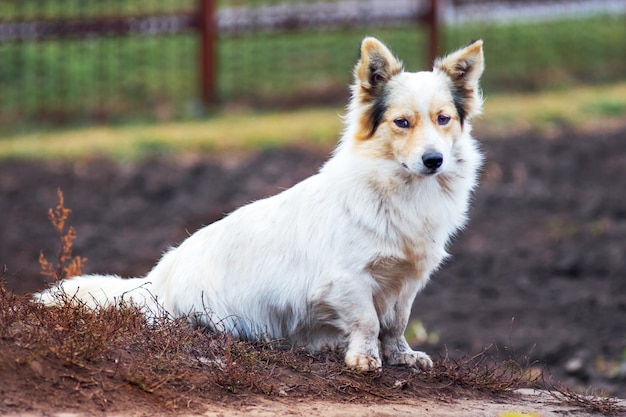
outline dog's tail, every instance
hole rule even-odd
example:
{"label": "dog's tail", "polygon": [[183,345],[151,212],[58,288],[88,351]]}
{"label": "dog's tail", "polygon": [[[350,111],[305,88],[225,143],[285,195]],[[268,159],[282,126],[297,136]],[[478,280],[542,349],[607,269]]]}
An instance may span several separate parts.
{"label": "dog's tail", "polygon": [[118,305],[123,302],[131,302],[140,307],[156,312],[157,304],[155,295],[151,292],[152,284],[148,278],[140,278],[124,279],[118,276],[108,275],[84,275],[60,281],[57,285],[34,295],[34,299],[48,306],[59,305],[69,301],[85,305],[94,309]]}

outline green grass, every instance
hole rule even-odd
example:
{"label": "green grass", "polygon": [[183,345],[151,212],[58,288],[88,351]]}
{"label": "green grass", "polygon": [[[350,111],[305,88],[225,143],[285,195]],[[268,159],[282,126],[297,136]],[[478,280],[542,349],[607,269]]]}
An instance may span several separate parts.
{"label": "green grass", "polygon": [[[247,151],[263,148],[292,145],[320,146],[327,151],[334,146],[340,136],[343,126],[340,116],[345,111],[339,107],[303,109],[279,112],[224,111],[204,120],[121,126],[102,126],[8,136],[0,140],[0,159],[78,159],[96,155],[104,155],[119,159],[138,159],[155,154],[175,154],[189,152]],[[551,133],[560,128],[583,129],[603,128],[626,119],[626,82],[603,86],[574,88],[569,90],[519,94],[487,95],[484,113],[475,123],[475,129],[479,138],[493,138],[515,136],[525,132]]]}
{"label": "green grass", "polygon": [[[77,42],[54,41],[43,43],[12,44],[0,46],[0,62],[4,62],[0,69],[0,109],[5,111],[20,110],[30,112],[40,111],[51,113],[73,112],[87,110],[86,115],[112,108],[123,114],[131,109],[156,108],[159,104],[182,105],[193,95],[196,88],[196,68],[179,64],[194,59],[193,51],[197,48],[197,42],[189,34],[166,38],[103,38]],[[164,54],[170,59],[163,59]]]}
{"label": "green grass", "polygon": [[539,90],[549,88],[564,88],[583,82],[597,82],[623,79],[626,68],[626,60],[623,52],[626,48],[626,21],[624,17],[599,16],[586,19],[519,25],[491,25],[475,26],[469,25],[448,31],[447,48],[451,48],[450,40],[480,38],[484,39],[487,64],[485,84],[488,91],[515,90]]}
{"label": "green grass", "polygon": [[586,108],[592,115],[607,116],[622,116],[626,115],[626,101],[624,101],[623,97],[613,98],[608,98],[600,98],[588,104]]}
{"label": "green grass", "polygon": [[255,95],[262,97],[303,95],[328,88],[346,92],[352,77],[352,69],[359,56],[359,45],[364,36],[376,36],[391,46],[395,54],[401,58],[407,67],[413,70],[426,68],[425,56],[426,44],[423,34],[413,27],[404,27],[396,28],[360,29],[351,29],[331,31],[308,31],[289,34],[254,34],[233,38],[224,38],[220,44],[220,95],[226,102],[232,97]]}
{"label": "green grass", "polygon": [[[580,20],[518,25],[470,25],[444,30],[442,52],[450,52],[473,39],[482,38],[485,42],[487,69],[483,81],[485,92],[561,89],[587,82],[604,82],[624,79],[626,64],[623,52],[626,48],[626,19],[605,16]],[[396,55],[402,59],[407,69],[413,71],[428,69],[430,65],[426,61],[426,34],[413,25],[393,28],[357,29],[335,31],[309,31],[290,34],[256,34],[223,39],[220,45],[221,96],[224,100],[243,95],[297,95],[330,85],[341,87],[351,80],[351,69],[358,56],[358,46],[362,37],[370,35],[378,37],[390,46]]]}

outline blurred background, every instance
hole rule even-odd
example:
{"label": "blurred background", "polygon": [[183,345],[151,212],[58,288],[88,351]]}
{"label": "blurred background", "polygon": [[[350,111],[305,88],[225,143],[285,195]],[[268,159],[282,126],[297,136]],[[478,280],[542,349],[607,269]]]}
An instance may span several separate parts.
{"label": "blurred background", "polygon": [[590,385],[626,399],[626,0],[281,0],[0,0],[0,237],[0,263],[5,288],[20,293],[34,292],[48,285],[37,261],[41,251],[53,262],[58,250],[58,236],[46,217],[47,209],[57,205],[57,188],[62,188],[75,230],[74,255],[88,258],[83,271],[136,276],[145,274],[166,249],[242,204],[275,193],[316,172],[338,139],[361,38],[379,36],[412,72],[430,68],[434,56],[449,52],[479,37],[485,41],[484,115],[473,125],[487,159],[467,227],[450,246],[452,257],[417,299],[408,332],[412,344],[434,355],[457,357],[495,347],[496,355],[527,358],[536,367],[549,366],[556,376],[584,392]]}
{"label": "blurred background", "polygon": [[167,121],[202,116],[217,106],[242,105],[265,109],[322,104],[344,105],[351,76],[349,71],[357,58],[359,41],[367,34],[382,38],[402,58],[407,69],[413,71],[429,68],[434,54],[448,52],[477,38],[485,39],[488,69],[483,80],[485,94],[567,88],[576,85],[623,81],[626,73],[626,3],[622,0],[385,0],[281,0],[262,1],[244,0],[5,0],[0,1],[0,124],[2,131],[20,131],[43,127],[138,121]]}

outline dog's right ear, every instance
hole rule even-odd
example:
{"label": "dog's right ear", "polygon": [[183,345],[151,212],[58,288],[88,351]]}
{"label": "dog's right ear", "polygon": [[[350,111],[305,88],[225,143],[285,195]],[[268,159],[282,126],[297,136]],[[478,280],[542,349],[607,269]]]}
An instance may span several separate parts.
{"label": "dog's right ear", "polygon": [[355,95],[359,98],[362,103],[370,101],[379,95],[389,79],[403,70],[401,62],[396,59],[388,48],[374,37],[367,37],[362,42],[360,52],[360,58],[354,70],[355,80]]}

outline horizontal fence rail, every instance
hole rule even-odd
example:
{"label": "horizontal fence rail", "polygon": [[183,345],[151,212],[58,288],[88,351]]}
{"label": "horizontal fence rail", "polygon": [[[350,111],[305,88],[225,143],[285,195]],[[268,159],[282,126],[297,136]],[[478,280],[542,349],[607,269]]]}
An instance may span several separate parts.
{"label": "horizontal fence rail", "polygon": [[441,17],[444,24],[483,23],[507,24],[525,22],[548,22],[569,19],[578,19],[587,17],[596,14],[626,15],[626,0],[595,0],[525,1],[518,0],[514,1],[472,0],[468,1],[456,0],[451,7],[446,7]]}
{"label": "horizontal fence rail", "polygon": [[194,13],[187,12],[178,14],[169,14],[161,16],[134,16],[119,18],[108,18],[80,20],[31,21],[10,23],[0,23],[0,42],[21,41],[40,41],[56,39],[80,38],[92,36],[133,35],[143,35],[148,36],[176,34],[198,29],[200,25],[198,15]]}
{"label": "horizontal fence rail", "polygon": [[224,8],[218,11],[217,16],[218,29],[221,34],[232,35],[248,32],[267,32],[309,28],[324,29],[334,29],[344,27],[393,25],[406,22],[427,21],[431,17],[432,1],[398,0],[376,1],[348,1],[304,3],[288,3],[277,5],[253,7],[240,7]]}
{"label": "horizontal fence rail", "polygon": [[[361,1],[346,1],[330,3],[292,3],[272,6],[244,7],[225,7],[216,11],[215,19],[219,33],[223,35],[235,35],[252,32],[268,32],[310,28],[323,29],[334,29],[342,27],[369,26],[381,26],[429,19],[431,10],[431,1],[407,0],[388,0],[383,2]],[[44,40],[77,36],[102,35],[169,35],[199,29],[201,25],[199,11],[183,11],[183,12],[158,15],[58,20],[46,21],[0,22],[0,42]]]}

